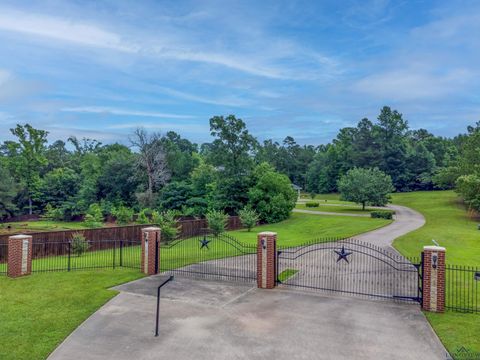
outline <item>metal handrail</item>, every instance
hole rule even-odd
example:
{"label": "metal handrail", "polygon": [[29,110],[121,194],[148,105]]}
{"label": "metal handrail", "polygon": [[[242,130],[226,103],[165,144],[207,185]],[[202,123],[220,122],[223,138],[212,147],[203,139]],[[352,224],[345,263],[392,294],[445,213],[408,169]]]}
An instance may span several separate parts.
{"label": "metal handrail", "polygon": [[156,337],[158,337],[159,333],[159,320],[160,300],[160,291],[161,287],[162,287],[169,282],[175,278],[173,277],[175,276],[171,275],[159,285],[157,289],[157,298],[156,317],[155,336]]}

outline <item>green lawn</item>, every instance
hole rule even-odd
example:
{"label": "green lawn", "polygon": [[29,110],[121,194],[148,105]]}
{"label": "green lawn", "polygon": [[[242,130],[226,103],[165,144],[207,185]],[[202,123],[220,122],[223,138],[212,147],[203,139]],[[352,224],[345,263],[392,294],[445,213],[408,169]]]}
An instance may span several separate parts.
{"label": "green lawn", "polygon": [[350,205],[346,206],[325,205],[324,203],[319,203],[319,207],[308,207],[303,203],[297,203],[295,207],[297,209],[316,211],[328,212],[339,213],[339,214],[346,213],[356,213],[369,215],[371,211],[376,210],[368,207],[363,211],[361,206]]}
{"label": "green lawn", "polygon": [[[467,214],[465,208],[454,191],[438,191],[434,192],[419,192],[396,194],[392,197],[395,204],[408,206],[422,213],[426,219],[426,223],[424,227],[395,240],[394,245],[402,254],[409,256],[418,256],[424,245],[432,245],[431,239],[434,239],[447,249],[446,255],[447,263],[459,265],[468,265],[480,267],[480,232],[477,228],[478,220],[471,219]],[[444,314],[425,313],[430,322],[449,352],[453,355],[459,347],[464,346],[472,352],[480,353],[480,314],[465,314],[448,311]]]}
{"label": "green lawn", "polygon": [[4,276],[0,276],[0,360],[18,360],[45,359],[56,346],[88,317],[117,293],[107,288],[143,277],[139,270],[118,269],[114,271],[106,270],[34,274],[26,278],[11,279]]}
{"label": "green lawn", "polygon": [[320,201],[326,203],[340,204],[344,204],[355,205],[354,203],[340,200],[340,194],[336,193],[331,193],[327,194],[316,194],[314,199],[312,200],[312,199],[309,194],[301,194],[300,200],[304,201]]}
{"label": "green lawn", "polygon": [[340,237],[348,237],[384,226],[390,223],[390,220],[363,218],[337,217],[298,213],[292,213],[290,218],[280,223],[259,226],[254,228],[249,232],[245,230],[230,231],[226,234],[247,247],[238,246],[234,241],[224,237],[217,238],[209,237],[209,250],[198,251],[200,245],[198,237],[174,242],[161,248],[161,270],[165,271],[200,262],[224,257],[256,253],[257,233],[263,231],[272,231],[277,232],[278,236],[277,242],[279,246],[297,246],[318,239]]}
{"label": "green lawn", "polygon": [[253,228],[251,232],[245,230],[241,230],[229,232],[231,235],[243,242],[254,244],[256,243],[257,233],[263,231],[272,231],[278,233],[277,243],[281,246],[295,246],[321,238],[334,237],[349,237],[385,226],[391,222],[390,220],[376,219],[357,217],[334,216],[298,213],[292,213],[289,219],[279,223],[266,225]]}
{"label": "green lawn", "polygon": [[[0,224],[0,234],[18,233],[20,231],[24,233],[33,232],[61,230],[76,230],[85,229],[86,227],[83,222],[52,221],[46,220],[39,220],[37,221],[28,221],[22,222],[4,223]],[[11,226],[9,231],[8,226]]]}

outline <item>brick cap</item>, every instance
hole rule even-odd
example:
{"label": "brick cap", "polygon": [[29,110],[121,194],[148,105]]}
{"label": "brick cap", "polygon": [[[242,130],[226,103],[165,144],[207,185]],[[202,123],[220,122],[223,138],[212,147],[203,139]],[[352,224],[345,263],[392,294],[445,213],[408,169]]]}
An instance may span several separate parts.
{"label": "brick cap", "polygon": [[145,227],[147,228],[142,228],[142,231],[147,232],[158,231],[162,230],[158,227]]}
{"label": "brick cap", "polygon": [[277,234],[278,233],[274,232],[264,231],[266,232],[261,232],[257,234],[260,236],[276,236]]}
{"label": "brick cap", "polygon": [[18,235],[14,235],[9,237],[9,239],[15,240],[19,240],[30,239],[33,237],[29,235],[19,234]]}
{"label": "brick cap", "polygon": [[426,251],[426,250],[433,251],[442,252],[446,252],[446,248],[438,246],[433,246],[433,245],[431,246],[424,246],[423,250]]}

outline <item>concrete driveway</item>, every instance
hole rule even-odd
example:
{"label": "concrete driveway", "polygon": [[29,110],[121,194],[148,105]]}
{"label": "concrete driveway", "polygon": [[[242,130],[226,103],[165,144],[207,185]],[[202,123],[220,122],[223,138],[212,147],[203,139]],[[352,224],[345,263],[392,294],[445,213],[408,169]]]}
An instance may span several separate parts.
{"label": "concrete driveway", "polygon": [[155,288],[162,278],[155,276],[120,286],[121,293],[104,306],[71,334],[51,355],[48,359],[129,359],[193,359],[197,360],[208,359],[389,359],[446,359],[445,351],[417,305],[399,304],[393,302],[371,301],[348,297],[333,297],[320,294],[278,289],[272,290],[259,290],[248,284],[231,283],[177,278],[162,290],[160,337],[154,338]]}

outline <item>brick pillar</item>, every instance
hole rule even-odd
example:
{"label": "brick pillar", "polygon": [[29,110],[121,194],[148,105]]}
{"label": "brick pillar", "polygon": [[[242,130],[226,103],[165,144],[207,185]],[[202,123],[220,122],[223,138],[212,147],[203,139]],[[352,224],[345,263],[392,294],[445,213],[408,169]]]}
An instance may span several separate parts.
{"label": "brick pillar", "polygon": [[423,253],[423,301],[422,308],[427,311],[436,312],[444,312],[445,306],[445,248],[436,246],[425,246]]}
{"label": "brick pillar", "polygon": [[148,275],[152,275],[157,274],[160,267],[160,249],[159,245],[161,238],[161,232],[160,228],[156,227],[148,227],[142,229],[142,240],[141,263],[141,271]]}
{"label": "brick pillar", "polygon": [[275,287],[276,281],[276,245],[277,233],[273,232],[262,232],[257,234],[257,282],[258,288],[271,289]]}
{"label": "brick pillar", "polygon": [[14,278],[31,274],[32,256],[32,236],[26,235],[16,235],[8,237],[8,259],[7,276]]}

